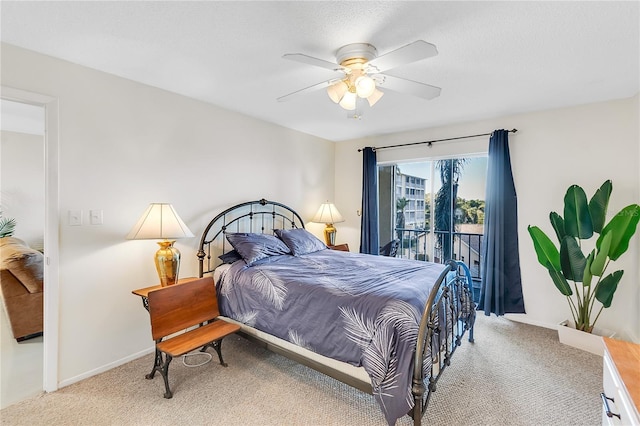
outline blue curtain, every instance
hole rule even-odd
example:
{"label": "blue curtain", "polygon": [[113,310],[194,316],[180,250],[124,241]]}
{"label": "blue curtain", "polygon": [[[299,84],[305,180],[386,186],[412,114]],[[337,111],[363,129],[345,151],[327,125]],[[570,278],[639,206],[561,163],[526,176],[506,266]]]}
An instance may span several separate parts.
{"label": "blue curtain", "polygon": [[482,282],[480,298],[478,309],[483,310],[487,316],[493,313],[500,315],[507,313],[525,313],[522,291],[518,246],[517,213],[517,197],[514,184],[510,160],[508,141],[508,131],[502,130],[496,130],[491,135],[489,145],[485,209],[485,236],[483,245],[484,255],[481,274]]}
{"label": "blue curtain", "polygon": [[361,229],[360,252],[367,254],[379,254],[378,218],[378,177],[376,151],[370,147],[365,147],[363,151],[362,205],[361,216]]}

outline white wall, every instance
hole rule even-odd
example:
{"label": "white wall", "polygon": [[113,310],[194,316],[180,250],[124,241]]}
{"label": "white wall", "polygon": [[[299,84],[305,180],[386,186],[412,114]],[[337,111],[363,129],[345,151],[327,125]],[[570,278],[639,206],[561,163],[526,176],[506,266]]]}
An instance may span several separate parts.
{"label": "white wall", "polygon": [[43,249],[44,224],[44,136],[8,131],[2,131],[1,136],[0,159],[0,199],[3,217],[16,219],[16,225],[14,236],[21,239],[36,249]]}
{"label": "white wall", "polygon": [[[280,201],[295,208],[305,220],[310,219],[323,200],[334,198],[334,143],[254,119],[191,99],[2,43],[2,85],[48,95],[59,99],[60,299],[59,382],[64,386],[152,348],[148,316],[138,297],[131,294],[131,290],[157,284],[157,277],[152,259],[157,247],[154,241],[127,241],[125,236],[150,202],[170,202],[197,237],[175,243],[182,253],[181,277],[198,275],[196,252],[200,234],[210,219],[223,209],[236,203],[263,198]],[[81,226],[68,226],[68,211],[83,210],[85,223]],[[104,225],[90,225],[87,215],[91,209],[103,210]],[[310,227],[321,238],[322,228]]]}
{"label": "white wall", "polygon": [[[340,242],[347,242],[353,247],[359,247],[359,218],[356,213],[361,207],[361,154],[356,150],[365,146],[382,146],[491,132],[495,129],[519,129],[516,134],[510,134],[510,151],[518,199],[519,241],[523,289],[527,314],[520,319],[532,323],[551,327],[570,316],[569,308],[565,298],[557,291],[545,269],[538,264],[527,226],[536,224],[553,236],[548,219],[549,211],[562,211],[564,193],[571,184],[580,184],[590,196],[607,178],[613,181],[613,191],[609,208],[610,217],[628,204],[640,202],[640,183],[638,177],[640,166],[640,148],[638,95],[632,98],[562,109],[503,117],[499,119],[475,122],[339,143],[336,148],[336,204],[345,217],[347,222],[339,224]],[[640,341],[640,232],[635,235],[627,253],[616,262],[615,268],[626,270],[610,308],[601,315],[597,325],[616,331],[623,339]],[[476,139],[433,144],[431,148],[424,145],[378,151],[378,162],[428,158],[465,153],[487,152],[488,137]]]}

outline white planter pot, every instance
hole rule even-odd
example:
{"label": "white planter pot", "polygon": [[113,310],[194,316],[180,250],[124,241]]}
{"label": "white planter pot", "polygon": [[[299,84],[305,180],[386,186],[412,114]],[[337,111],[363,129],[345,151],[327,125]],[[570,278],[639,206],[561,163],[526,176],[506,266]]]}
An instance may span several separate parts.
{"label": "white planter pot", "polygon": [[603,356],[604,350],[604,342],[602,337],[613,337],[616,333],[605,329],[594,328],[593,332],[589,333],[575,329],[575,327],[572,321],[564,321],[558,325],[558,334],[560,342],[567,345],[598,355]]}

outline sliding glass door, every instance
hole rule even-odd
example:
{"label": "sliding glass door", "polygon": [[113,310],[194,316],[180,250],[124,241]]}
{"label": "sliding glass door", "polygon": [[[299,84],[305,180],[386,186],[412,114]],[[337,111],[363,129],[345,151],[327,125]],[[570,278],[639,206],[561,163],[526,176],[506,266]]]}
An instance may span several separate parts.
{"label": "sliding glass door", "polygon": [[396,239],[400,240],[397,257],[442,263],[452,259],[461,261],[468,265],[479,287],[482,252],[487,156],[470,156],[429,161],[400,163],[379,166],[379,185],[380,245]]}

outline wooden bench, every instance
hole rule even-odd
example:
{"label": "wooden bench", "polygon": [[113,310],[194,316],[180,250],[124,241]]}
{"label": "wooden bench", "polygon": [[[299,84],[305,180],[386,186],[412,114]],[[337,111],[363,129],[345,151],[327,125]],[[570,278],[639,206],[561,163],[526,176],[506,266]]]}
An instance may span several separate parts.
{"label": "wooden bench", "polygon": [[[212,277],[206,277],[177,285],[165,287],[149,292],[148,299],[152,336],[156,343],[155,359],[154,366],[151,372],[144,377],[152,380],[157,370],[163,377],[166,391],[163,397],[168,398],[173,396],[169,386],[168,377],[168,368],[173,358],[181,356],[200,347],[203,352],[209,345],[217,351],[221,366],[227,366],[222,357],[221,348],[222,339],[226,336],[240,330],[239,326],[217,318],[220,314],[218,308],[215,286]],[[195,326],[199,326],[172,337],[167,336]]]}

